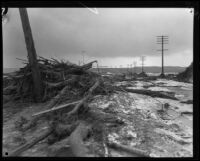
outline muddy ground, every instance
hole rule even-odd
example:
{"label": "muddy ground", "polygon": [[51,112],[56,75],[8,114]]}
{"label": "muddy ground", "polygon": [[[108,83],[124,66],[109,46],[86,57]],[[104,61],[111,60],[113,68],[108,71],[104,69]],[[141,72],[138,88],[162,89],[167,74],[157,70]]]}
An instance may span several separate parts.
{"label": "muddy ground", "polygon": [[[168,91],[175,92],[175,95],[178,100],[174,100],[161,98],[155,98],[145,95],[119,91],[110,95],[98,95],[93,98],[88,105],[91,110],[96,110],[114,115],[123,122],[121,125],[116,126],[109,123],[102,126],[107,130],[105,136],[107,140],[130,147],[134,147],[149,152],[151,157],[193,157],[193,105],[183,101],[193,100],[193,85],[189,83],[183,83],[170,80],[160,79],[153,81],[128,81],[116,82],[112,85],[115,86],[127,85],[126,88],[141,89],[146,89],[154,91]],[[33,114],[46,109],[45,108],[47,103],[34,104],[30,103],[23,103],[21,102],[15,103],[10,102],[4,105],[3,112],[3,155],[5,156],[13,150],[40,135],[47,127],[47,122],[41,120],[39,124],[35,128],[23,133],[16,128],[16,121],[22,116],[30,119]],[[69,156],[73,156],[67,143],[64,139],[52,145],[48,144],[46,139],[45,139],[24,152],[20,156],[33,156],[37,157],[46,156]],[[96,157],[104,157],[105,153],[104,144],[96,138],[99,136],[94,136],[84,141],[91,153],[95,154]],[[137,157],[137,155],[132,154],[108,147],[108,157]],[[167,110],[163,111],[161,105],[168,102],[169,106]]]}

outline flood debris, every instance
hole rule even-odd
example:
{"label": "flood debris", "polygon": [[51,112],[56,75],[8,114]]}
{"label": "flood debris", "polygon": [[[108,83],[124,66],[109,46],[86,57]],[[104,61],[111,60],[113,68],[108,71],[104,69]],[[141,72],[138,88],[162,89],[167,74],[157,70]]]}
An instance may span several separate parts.
{"label": "flood debris", "polygon": [[[185,147],[192,144],[191,125],[185,126],[183,122],[192,116],[191,101],[180,101],[177,93],[171,91],[168,87],[183,87],[192,88],[190,84],[177,82],[174,80],[160,79],[155,77],[148,79],[148,76],[143,78],[140,77],[128,80],[123,77],[110,74],[106,77],[98,72],[91,71],[92,65],[98,61],[93,61],[87,64],[81,66],[62,60],[60,61],[53,58],[49,59],[39,57],[38,62],[44,89],[43,97],[41,103],[35,104],[32,99],[32,87],[31,70],[29,64],[24,60],[25,67],[13,73],[4,75],[4,87],[3,91],[4,97],[4,111],[9,109],[9,105],[7,101],[14,102],[30,102],[30,107],[24,107],[11,119],[6,122],[15,122],[12,127],[4,128],[4,151],[9,150],[9,156],[29,156],[40,154],[43,156],[60,157],[110,157],[121,156],[144,157],[164,157],[167,155],[171,157],[177,156],[181,151],[184,156],[192,156],[192,149]],[[14,137],[15,133],[5,134],[8,130],[16,132],[25,140],[21,145],[10,147],[7,141],[9,137]],[[175,152],[170,152],[170,145]],[[42,145],[45,150],[41,152]]]}

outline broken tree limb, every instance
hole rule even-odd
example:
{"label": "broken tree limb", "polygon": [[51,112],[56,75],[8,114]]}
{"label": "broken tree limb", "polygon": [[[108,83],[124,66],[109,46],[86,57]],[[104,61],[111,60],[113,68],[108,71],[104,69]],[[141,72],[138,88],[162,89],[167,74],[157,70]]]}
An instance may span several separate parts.
{"label": "broken tree limb", "polygon": [[89,63],[85,64],[81,66],[82,69],[87,70],[91,68],[92,68],[92,64],[96,62],[97,64],[97,60],[96,60],[94,61],[93,61]]}
{"label": "broken tree limb", "polygon": [[173,97],[170,93],[155,91],[148,90],[136,89],[130,89],[124,88],[122,89],[128,92],[141,94],[146,95],[153,97],[167,98],[168,99],[178,100],[174,95]]}
{"label": "broken tree limb", "polygon": [[98,87],[100,83],[99,79],[97,79],[97,80],[93,86],[89,89],[88,94],[88,95],[81,100],[79,104],[77,104],[73,110],[68,113],[68,117],[71,115],[75,114],[79,109],[91,96],[94,90]]}
{"label": "broken tree limb", "polygon": [[41,72],[47,75],[52,75],[59,78],[61,77],[61,74],[58,72],[51,70],[42,70]]}
{"label": "broken tree limb", "polygon": [[88,149],[86,147],[83,142],[84,139],[87,138],[88,134],[90,130],[90,127],[86,126],[85,124],[81,122],[77,127],[72,133],[69,138],[69,141],[70,147],[73,153],[76,157],[89,157],[89,155],[87,153]]}
{"label": "broken tree limb", "polygon": [[59,93],[52,99],[48,105],[48,108],[52,108],[58,101],[61,97],[61,96],[65,94],[69,87],[67,86],[66,86],[59,92],[61,93]]}
{"label": "broken tree limb", "polygon": [[9,156],[18,156],[23,152],[27,150],[36,144],[40,141],[44,139],[52,133],[52,130],[47,130],[47,131],[35,139],[28,143],[24,145],[23,145],[10,153]]}
{"label": "broken tree limb", "polygon": [[[47,106],[48,109],[52,108],[58,101],[63,94],[65,94],[68,89],[68,86],[66,86],[60,91],[61,92],[57,94],[50,102]],[[40,118],[40,114],[39,116],[35,116],[23,129],[24,131],[29,129],[30,128],[38,122]]]}
{"label": "broken tree limb", "polygon": [[54,108],[43,111],[40,112],[32,115],[32,116],[36,116],[44,114],[58,110],[69,106],[72,105],[79,103],[81,101],[75,101],[77,102],[73,102],[62,105],[55,107]]}
{"label": "broken tree limb", "polygon": [[107,143],[109,147],[125,151],[130,153],[134,155],[137,155],[141,157],[150,157],[150,154],[148,152],[132,147],[130,147],[122,145],[115,143],[107,142],[109,143]]}
{"label": "broken tree limb", "polygon": [[48,87],[46,88],[58,88],[69,84],[74,82],[77,78],[77,76],[72,76],[72,78],[67,80],[62,81],[57,83],[52,83],[45,81],[44,80],[44,84]]}

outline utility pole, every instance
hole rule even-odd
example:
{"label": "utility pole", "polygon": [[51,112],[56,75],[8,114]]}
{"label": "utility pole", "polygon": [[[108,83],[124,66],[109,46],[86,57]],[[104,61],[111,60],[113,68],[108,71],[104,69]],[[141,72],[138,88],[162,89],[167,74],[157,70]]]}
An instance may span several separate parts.
{"label": "utility pole", "polygon": [[136,68],[137,62],[135,61],[133,62],[134,66],[134,75],[136,72]]}
{"label": "utility pole", "polygon": [[132,79],[132,64],[128,65],[130,66],[130,75]]}
{"label": "utility pole", "polygon": [[84,55],[85,51],[83,49],[82,53],[83,59],[83,66],[85,64],[84,61]]}
{"label": "utility pole", "polygon": [[36,52],[32,35],[32,33],[29,21],[27,10],[26,8],[19,8],[20,17],[21,17],[22,26],[24,34],[26,46],[28,54],[29,65],[30,65],[32,73],[33,85],[33,97],[36,102],[37,102],[41,101],[42,97],[43,90],[42,85],[41,77],[40,72],[38,67],[37,56]]}
{"label": "utility pole", "polygon": [[144,72],[143,65],[144,67],[145,56],[141,56],[141,58],[140,58],[142,62],[142,74]]}
{"label": "utility pole", "polygon": [[164,51],[168,50],[169,49],[164,49],[164,44],[168,44],[168,36],[162,36],[164,35],[160,36],[157,36],[157,44],[161,44],[161,49],[156,51],[161,51],[162,55],[162,68],[161,75],[159,76],[164,77],[165,77],[164,70]]}

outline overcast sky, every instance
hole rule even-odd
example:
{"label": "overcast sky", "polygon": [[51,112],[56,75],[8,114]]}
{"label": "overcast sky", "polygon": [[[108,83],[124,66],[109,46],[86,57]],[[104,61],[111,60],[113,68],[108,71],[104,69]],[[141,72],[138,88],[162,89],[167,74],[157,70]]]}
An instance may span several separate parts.
{"label": "overcast sky", "polygon": [[[169,35],[169,44],[164,46],[169,50],[165,52],[165,65],[172,66],[187,66],[193,61],[193,13],[191,9],[177,8],[164,8],[160,9],[152,8],[97,8],[97,14],[86,8],[27,8],[36,49],[37,55],[43,56],[49,58],[53,57],[60,59],[64,58],[65,59],[78,64],[79,60],[82,61],[84,56],[84,62],[86,63],[94,59],[99,61],[100,66],[120,66],[127,67],[127,64],[132,64],[134,60],[137,60],[137,65],[141,65],[139,57],[143,55],[146,56],[145,66],[161,66],[161,53],[155,50],[162,48],[156,42],[156,36],[163,35]],[[8,22],[3,24],[3,67],[20,67],[24,65],[16,58],[27,59],[27,54],[23,32],[19,12],[17,8],[9,8],[8,13]]]}

